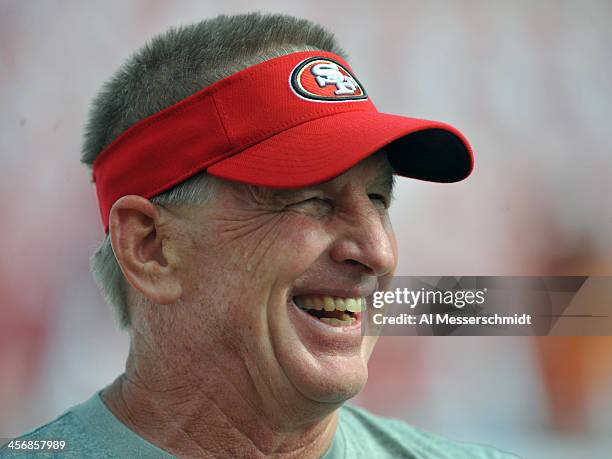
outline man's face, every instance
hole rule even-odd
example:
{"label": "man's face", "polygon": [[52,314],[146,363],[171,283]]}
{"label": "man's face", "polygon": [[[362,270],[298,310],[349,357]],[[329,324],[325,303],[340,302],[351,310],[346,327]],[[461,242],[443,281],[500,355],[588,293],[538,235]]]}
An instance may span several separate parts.
{"label": "man's face", "polygon": [[181,277],[183,284],[182,306],[175,311],[172,341],[178,347],[194,354],[193,371],[198,371],[198,362],[207,368],[221,368],[230,385],[238,378],[250,378],[261,398],[292,406],[296,397],[308,402],[339,403],[355,395],[366,382],[368,361],[376,341],[375,337],[361,336],[359,313],[340,310],[347,307],[356,311],[364,300],[369,302],[373,291],[390,278],[396,266],[397,248],[387,210],[391,198],[392,172],[385,153],[377,153],[333,180],[317,186],[293,190],[256,189],[243,185],[222,181],[214,198],[207,204],[184,213],[181,218],[182,229],[188,235],[181,259]]}

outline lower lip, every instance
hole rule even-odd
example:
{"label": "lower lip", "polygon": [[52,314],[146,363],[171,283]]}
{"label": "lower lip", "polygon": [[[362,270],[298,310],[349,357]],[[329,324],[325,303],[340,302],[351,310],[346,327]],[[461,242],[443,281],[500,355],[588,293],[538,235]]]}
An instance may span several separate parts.
{"label": "lower lip", "polygon": [[355,320],[350,325],[344,326],[336,326],[328,324],[309,314],[300,308],[291,299],[288,303],[289,316],[302,340],[319,348],[331,347],[339,345],[346,347],[359,347],[362,341],[361,328],[361,313],[355,313]]}

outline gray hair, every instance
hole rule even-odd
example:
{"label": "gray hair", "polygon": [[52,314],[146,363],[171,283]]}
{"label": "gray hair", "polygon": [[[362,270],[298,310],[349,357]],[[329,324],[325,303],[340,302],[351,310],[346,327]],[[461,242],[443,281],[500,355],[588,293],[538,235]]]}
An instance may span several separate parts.
{"label": "gray hair", "polygon": [[[286,15],[250,13],[231,16],[223,15],[196,23],[171,29],[157,36],[131,56],[105,85],[92,102],[85,131],[81,162],[91,167],[98,154],[129,127],[141,120],[240,70],[272,58],[295,52],[311,50],[329,51],[346,58],[346,54],[338,45],[333,34],[316,23]],[[92,273],[106,301],[113,306],[119,326],[124,329],[130,325],[130,317],[126,281],[112,249],[108,234],[90,259]],[[156,204],[197,205],[205,203],[214,193],[214,181],[204,173],[200,173],[150,200]]]}

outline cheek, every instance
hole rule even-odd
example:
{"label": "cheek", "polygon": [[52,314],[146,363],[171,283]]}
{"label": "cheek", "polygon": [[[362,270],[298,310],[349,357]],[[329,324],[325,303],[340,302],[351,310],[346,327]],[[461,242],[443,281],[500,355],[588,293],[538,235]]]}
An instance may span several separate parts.
{"label": "cheek", "polygon": [[[215,297],[217,303],[229,304],[261,300],[267,297],[274,285],[289,285],[313,264],[325,251],[331,242],[331,235],[319,221],[293,214],[275,216],[257,221],[258,225],[242,226],[239,231],[227,231],[218,237],[202,236],[187,258],[186,263],[186,301],[201,302],[203,298]],[[244,292],[248,292],[248,298],[241,297]]]}
{"label": "cheek", "polygon": [[332,239],[330,234],[318,222],[314,222],[304,219],[297,219],[283,234],[277,247],[279,257],[278,262],[282,269],[281,276],[291,277],[290,282],[308,269],[326,250],[329,246]]}

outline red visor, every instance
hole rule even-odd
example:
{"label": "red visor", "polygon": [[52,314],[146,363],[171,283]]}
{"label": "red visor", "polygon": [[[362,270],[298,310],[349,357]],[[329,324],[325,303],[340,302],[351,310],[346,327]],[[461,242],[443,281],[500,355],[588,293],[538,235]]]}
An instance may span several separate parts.
{"label": "red visor", "polygon": [[340,174],[383,147],[398,175],[439,182],[456,182],[468,176],[473,168],[473,156],[468,142],[458,130],[444,123],[379,113],[345,61],[337,55],[324,52],[299,52],[272,59],[240,71],[137,123],[120,136],[100,154],[92,166],[102,219],[107,232],[110,208],[119,197],[131,194],[151,198],[204,170],[210,175],[254,185],[278,188],[303,187],[323,182]]}

